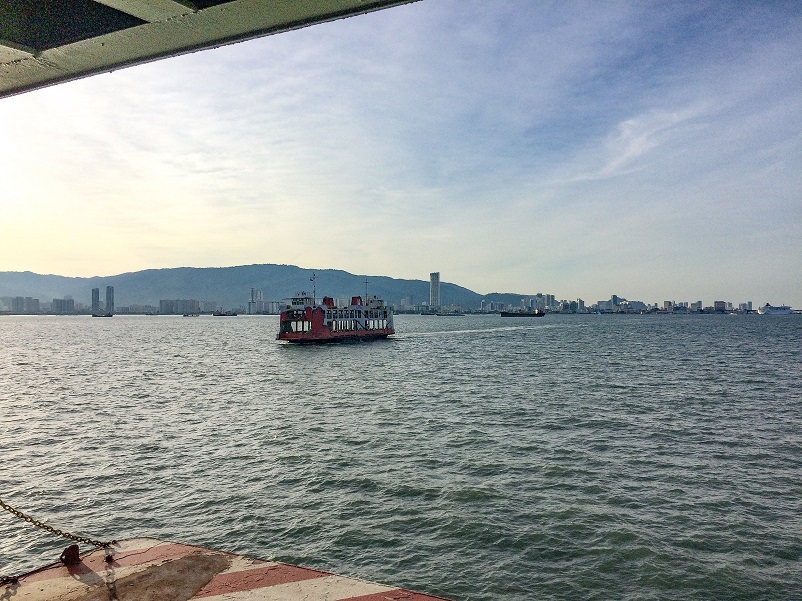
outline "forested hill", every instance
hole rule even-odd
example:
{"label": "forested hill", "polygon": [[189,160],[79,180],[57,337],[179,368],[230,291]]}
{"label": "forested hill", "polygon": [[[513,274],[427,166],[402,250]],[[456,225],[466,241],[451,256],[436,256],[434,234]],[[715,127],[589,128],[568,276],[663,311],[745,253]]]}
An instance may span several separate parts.
{"label": "forested hill", "polygon": [[[261,264],[219,268],[174,268],[145,270],[110,276],[81,278],[37,274],[30,272],[0,272],[0,297],[32,297],[46,303],[55,298],[71,297],[77,302],[87,305],[91,304],[91,288],[101,288],[101,299],[105,297],[105,286],[113,286],[115,290],[115,305],[120,306],[135,304],[158,306],[160,299],[194,299],[202,301],[214,301],[222,307],[238,307],[246,305],[251,288],[261,289],[265,300],[280,300],[303,290],[312,292],[311,275],[316,274],[316,291],[318,297],[326,296],[339,297],[364,294],[367,280],[368,294],[377,295],[392,304],[409,298],[415,305],[429,300],[429,280],[406,280],[380,276],[358,275],[339,270],[321,269],[312,270],[289,265]],[[477,308],[483,296],[461,286],[441,282],[441,301],[442,305],[459,304],[466,308]]]}

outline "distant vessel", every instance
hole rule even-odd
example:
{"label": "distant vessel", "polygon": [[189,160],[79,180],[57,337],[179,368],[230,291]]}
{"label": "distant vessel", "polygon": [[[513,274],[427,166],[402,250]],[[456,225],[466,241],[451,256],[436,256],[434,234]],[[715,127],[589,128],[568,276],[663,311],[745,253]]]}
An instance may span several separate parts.
{"label": "distant vessel", "polygon": [[93,312],[92,317],[113,317],[113,314],[111,313],[94,313]]}
{"label": "distant vessel", "polygon": [[546,314],[542,311],[538,310],[536,311],[519,311],[511,312],[501,311],[500,314],[501,317],[542,317]]}
{"label": "distant vessel", "polygon": [[280,315],[280,324],[277,339],[293,343],[311,343],[334,342],[350,339],[367,339],[384,338],[394,333],[392,312],[378,296],[365,297],[357,296],[352,297],[349,305],[338,307],[332,297],[324,297],[320,305],[316,304],[314,296],[299,292],[298,296],[286,299],[287,307]]}
{"label": "distant vessel", "polygon": [[786,305],[777,306],[773,306],[767,303],[758,309],[758,313],[764,315],[790,315],[793,311],[791,307]]}
{"label": "distant vessel", "polygon": [[213,312],[213,316],[237,316],[237,312],[229,310],[227,311],[217,311]]}

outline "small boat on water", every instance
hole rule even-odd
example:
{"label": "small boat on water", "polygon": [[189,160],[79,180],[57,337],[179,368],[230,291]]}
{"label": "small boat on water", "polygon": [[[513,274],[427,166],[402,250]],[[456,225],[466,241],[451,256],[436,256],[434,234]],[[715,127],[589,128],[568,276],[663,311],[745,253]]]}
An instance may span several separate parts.
{"label": "small boat on water", "polygon": [[758,313],[762,315],[789,315],[793,313],[792,307],[785,305],[773,306],[767,303],[763,306],[758,309]]}
{"label": "small boat on water", "polygon": [[348,305],[338,306],[332,297],[324,297],[321,304],[317,304],[313,295],[299,292],[298,296],[286,299],[286,309],[280,313],[280,324],[277,339],[292,343],[312,343],[335,342],[350,339],[369,339],[384,338],[395,333],[392,310],[386,306],[385,302],[374,295],[369,297],[353,296]]}
{"label": "small boat on water", "polygon": [[542,311],[538,310],[536,311],[512,311],[514,312],[501,311],[500,314],[501,317],[542,317],[546,314]]}
{"label": "small boat on water", "polygon": [[222,316],[237,316],[237,312],[235,311],[228,310],[226,311],[215,311],[213,312],[213,316],[221,317]]}

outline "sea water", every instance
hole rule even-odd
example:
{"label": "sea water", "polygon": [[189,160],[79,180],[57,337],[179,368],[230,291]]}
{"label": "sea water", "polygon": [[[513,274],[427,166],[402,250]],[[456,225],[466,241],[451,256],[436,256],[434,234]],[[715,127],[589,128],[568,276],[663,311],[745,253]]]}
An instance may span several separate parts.
{"label": "sea water", "polygon": [[[102,540],[148,536],[254,555],[424,591],[459,600],[582,599],[801,599],[802,590],[802,316],[549,315],[541,319],[488,316],[440,317],[396,315],[397,335],[388,340],[320,346],[294,346],[275,342],[278,320],[273,316],[204,317],[0,317],[0,499],[57,528]],[[0,511],[0,575],[17,574],[54,561],[68,543]]]}

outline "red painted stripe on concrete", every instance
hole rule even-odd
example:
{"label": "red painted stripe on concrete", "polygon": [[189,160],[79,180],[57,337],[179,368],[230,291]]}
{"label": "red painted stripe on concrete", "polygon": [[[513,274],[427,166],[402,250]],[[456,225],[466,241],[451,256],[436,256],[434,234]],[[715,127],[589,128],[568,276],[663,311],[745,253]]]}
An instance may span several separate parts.
{"label": "red painted stripe on concrete", "polygon": [[[179,559],[201,549],[193,546],[173,543],[155,545],[149,548],[128,550],[114,552],[111,567],[126,567],[159,562],[170,559]],[[101,569],[106,566],[104,553],[100,551],[97,555],[93,554],[84,560],[87,565]]]}
{"label": "red painted stripe on concrete", "polygon": [[75,577],[95,572],[100,572],[117,567],[128,567],[148,563],[154,563],[170,559],[178,559],[198,550],[198,548],[188,545],[169,543],[165,544],[156,542],[153,546],[137,549],[118,551],[113,554],[114,561],[108,565],[105,561],[105,555],[102,549],[93,551],[88,556],[84,556],[80,564],[67,567],[57,564],[49,569],[35,572],[23,577],[24,582],[34,582],[64,577]]}
{"label": "red painted stripe on concrete", "polygon": [[414,592],[402,589],[394,590],[355,597],[342,601],[449,601],[448,599]]}
{"label": "red painted stripe on concrete", "polygon": [[288,583],[329,576],[330,574],[318,571],[285,564],[276,564],[265,567],[234,572],[225,572],[214,576],[210,582],[192,598],[196,599],[216,595],[220,595],[257,589]]}
{"label": "red painted stripe on concrete", "polygon": [[27,583],[36,582],[46,580],[51,580],[57,578],[64,578],[71,577],[75,578],[92,572],[94,570],[82,563],[75,566],[65,567],[61,564],[57,564],[53,566],[27,574],[20,578],[20,582]]}

